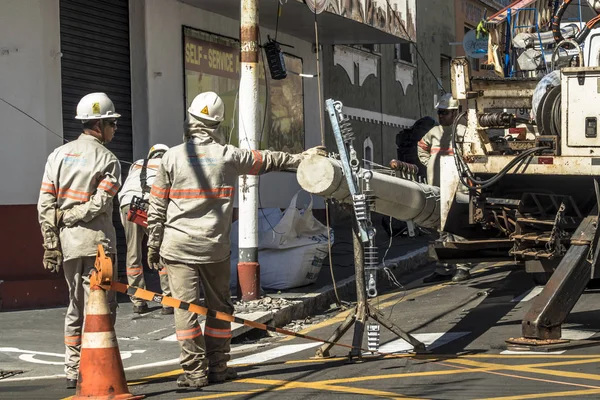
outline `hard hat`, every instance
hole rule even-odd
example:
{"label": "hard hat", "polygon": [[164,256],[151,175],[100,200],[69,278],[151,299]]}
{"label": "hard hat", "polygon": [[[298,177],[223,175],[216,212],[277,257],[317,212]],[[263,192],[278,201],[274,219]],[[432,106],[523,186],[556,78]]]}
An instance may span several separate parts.
{"label": "hard hat", "polygon": [[436,109],[438,109],[457,110],[459,108],[459,104],[457,100],[454,99],[450,93],[446,93],[441,97],[436,106]]}
{"label": "hard hat", "polygon": [[224,104],[221,98],[214,92],[205,92],[197,95],[192,102],[188,110],[190,115],[197,119],[219,122],[223,121],[224,113]]}
{"label": "hard hat", "polygon": [[170,149],[169,148],[167,145],[161,144],[155,144],[149,151],[147,158],[151,160],[152,156],[157,154],[158,153],[163,153]]}
{"label": "hard hat", "polygon": [[75,119],[82,120],[104,119],[113,118],[119,118],[121,115],[115,112],[114,104],[106,94],[97,92],[88,94],[80,100],[77,106],[77,114]]}

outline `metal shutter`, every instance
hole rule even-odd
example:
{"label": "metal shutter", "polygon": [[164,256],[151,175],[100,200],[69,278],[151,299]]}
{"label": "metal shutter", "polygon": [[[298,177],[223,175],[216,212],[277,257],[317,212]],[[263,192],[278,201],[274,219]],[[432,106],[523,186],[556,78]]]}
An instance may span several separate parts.
{"label": "metal shutter", "polygon": [[[112,142],[107,146],[121,161],[123,181],[125,178],[133,155],[131,117],[131,97],[129,23],[129,10],[128,0],[105,0],[101,1],[83,0],[60,0],[60,18],[62,98],[64,136],[66,140],[75,140],[81,134],[81,123],[74,119],[77,103],[84,95],[93,92],[105,92],[115,104],[116,111],[122,115],[118,122],[118,129]],[[115,199],[114,225],[117,230],[119,269],[124,271],[126,245],[125,238],[118,212],[118,206]]]}

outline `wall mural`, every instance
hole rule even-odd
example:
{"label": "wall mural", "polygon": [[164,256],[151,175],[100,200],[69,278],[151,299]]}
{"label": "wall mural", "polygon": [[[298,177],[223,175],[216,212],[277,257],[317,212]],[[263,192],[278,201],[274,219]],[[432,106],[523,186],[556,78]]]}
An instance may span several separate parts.
{"label": "wall mural", "polygon": [[361,23],[367,24],[393,35],[412,41],[416,41],[416,0],[296,0],[306,3],[314,11],[318,13],[324,10],[331,13],[334,13]]}

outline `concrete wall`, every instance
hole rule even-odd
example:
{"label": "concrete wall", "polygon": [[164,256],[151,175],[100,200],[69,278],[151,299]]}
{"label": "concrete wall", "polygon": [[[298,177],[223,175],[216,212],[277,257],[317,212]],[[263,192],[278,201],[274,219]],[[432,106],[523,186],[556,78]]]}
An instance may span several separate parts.
{"label": "concrete wall", "polygon": [[3,188],[0,192],[0,205],[33,204],[37,203],[42,175],[47,155],[62,142],[62,121],[60,63],[59,0],[3,0],[0,4],[0,98],[10,103],[39,121],[53,131],[56,135],[0,99],[0,180]]}
{"label": "concrete wall", "polygon": [[59,15],[59,0],[2,0],[0,4],[0,100],[0,181],[2,185],[0,192],[0,216],[4,229],[2,236],[3,256],[0,260],[0,310],[35,307],[43,304],[47,306],[64,304],[66,296],[64,277],[45,271],[42,266],[42,239],[37,219],[36,206],[45,163],[48,155],[53,149],[62,144],[62,124]]}
{"label": "concrete wall", "polygon": [[[441,0],[417,1],[417,45],[424,61],[415,53],[413,57],[414,63],[413,67],[395,61],[394,45],[381,45],[378,53],[366,53],[365,57],[373,59],[377,62],[376,74],[369,75],[360,86],[359,81],[360,69],[364,68],[360,62],[354,72],[355,78],[352,85],[348,69],[336,64],[335,46],[325,46],[323,50],[325,81],[325,97],[342,101],[344,106],[384,114],[383,119],[395,120],[399,117],[405,119],[409,126],[415,120],[427,115],[434,116],[434,95],[441,93],[436,81],[440,74],[440,55],[453,56],[453,49],[450,44],[454,39],[454,6],[452,2]],[[396,158],[395,136],[403,127],[358,120],[353,120],[352,125],[356,135],[355,146],[359,153],[359,157],[363,158],[363,141],[368,137],[372,140],[374,147],[374,162],[387,165],[392,158]],[[326,123],[328,148],[336,149],[328,119]],[[403,70],[405,76],[408,70],[413,70],[412,80],[397,79],[398,68]],[[432,76],[426,67],[425,61],[436,76]]]}
{"label": "concrete wall", "polygon": [[[229,37],[239,38],[239,21],[206,11],[175,0],[131,0],[137,4],[131,7],[132,35],[133,101],[133,125],[142,126],[146,123],[147,128],[134,130],[134,153],[138,158],[144,154],[149,145],[156,143],[164,143],[171,146],[181,143],[183,123],[185,116],[183,55],[182,42],[182,25]],[[263,207],[287,207],[292,196],[300,188],[293,174],[273,173],[261,178],[261,202]],[[305,147],[311,147],[320,143],[317,86],[316,79],[304,79],[305,116]],[[280,33],[277,40],[295,46],[287,52],[303,59],[304,69],[310,73],[316,70],[316,59],[311,43]],[[262,39],[265,43],[269,34],[274,37],[274,32],[261,28]],[[144,74],[146,86],[137,78],[138,74]],[[133,58],[133,51],[140,57],[136,62]],[[140,62],[145,58],[146,63]]]}

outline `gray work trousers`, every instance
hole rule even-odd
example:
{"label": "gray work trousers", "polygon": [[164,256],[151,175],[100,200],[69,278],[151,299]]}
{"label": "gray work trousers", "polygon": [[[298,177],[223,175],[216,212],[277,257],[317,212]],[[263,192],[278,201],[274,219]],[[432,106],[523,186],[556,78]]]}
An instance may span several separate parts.
{"label": "gray work trousers", "polygon": [[[84,319],[90,290],[90,274],[94,266],[96,257],[85,257],[64,261],[63,265],[63,269],[69,292],[69,305],[66,313],[65,320],[64,341],[66,349],[65,358],[65,372],[67,379],[77,379],[79,367]],[[107,296],[113,327],[115,322],[117,305],[116,292],[112,291],[108,291]],[[117,263],[113,262],[113,280],[117,281]]]}
{"label": "gray work trousers", "polygon": [[[147,229],[126,219],[131,205],[126,205],[120,208],[120,216],[125,232],[127,249],[126,266],[126,272],[128,285],[144,289],[146,289],[146,284],[143,271],[142,252],[142,241],[147,235]],[[166,268],[162,268],[159,272],[160,283],[162,294],[167,296],[171,296],[171,292],[169,288],[168,274]],[[132,303],[136,306],[146,305],[146,301],[130,296]]]}
{"label": "gray work trousers", "polygon": [[[175,308],[175,315],[176,335],[181,348],[180,363],[185,373],[193,377],[201,377],[206,375],[209,369],[215,372],[220,372],[227,368],[227,363],[230,359],[231,329],[231,323],[207,317],[205,329],[203,333],[198,320],[198,314]],[[205,306],[210,309],[223,312],[229,314],[233,314],[234,308],[231,300],[229,284],[230,278],[230,259],[215,263],[199,264],[184,264],[162,258],[162,262],[167,268],[172,293],[174,298],[190,303],[199,304],[200,300],[200,290],[202,285],[205,296]]]}

